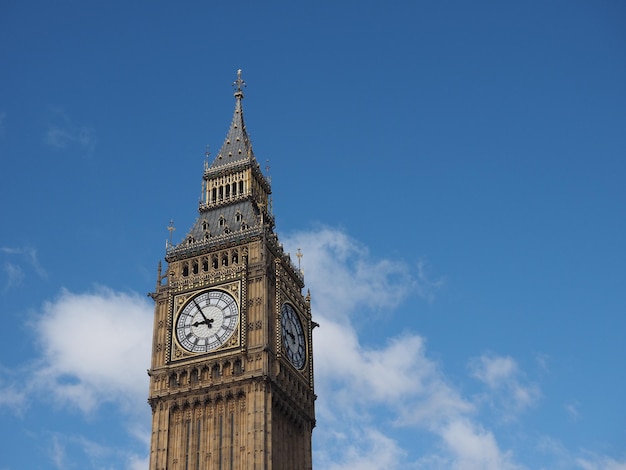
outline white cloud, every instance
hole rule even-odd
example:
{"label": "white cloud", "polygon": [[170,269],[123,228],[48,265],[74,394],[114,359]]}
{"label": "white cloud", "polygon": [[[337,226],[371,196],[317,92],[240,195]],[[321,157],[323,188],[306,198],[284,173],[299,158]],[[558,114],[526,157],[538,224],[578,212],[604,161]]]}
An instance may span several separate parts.
{"label": "white cloud", "polygon": [[55,432],[49,435],[45,434],[41,437],[46,440],[48,457],[53,466],[61,470],[72,468],[79,468],[79,462],[88,462],[88,465],[82,463],[81,468],[96,468],[100,469],[111,468],[123,468],[129,470],[148,469],[148,456],[139,456],[123,448],[107,445],[79,434],[66,434]]}
{"label": "white cloud", "polygon": [[3,267],[6,277],[4,288],[5,293],[6,292],[17,286],[21,284],[25,276],[23,269],[18,265],[14,264],[10,262],[6,262]]}
{"label": "white cloud", "polygon": [[82,435],[67,435],[55,432],[50,435],[44,430],[44,438],[48,443],[48,457],[55,468],[66,469],[78,454],[93,463],[91,468],[110,468],[106,462],[119,462],[113,466],[119,469],[121,461],[130,470],[146,467],[150,433],[150,409],[146,402],[148,391],[148,379],[146,371],[150,364],[151,330],[153,306],[147,298],[134,293],[117,292],[100,286],[91,292],[77,294],[64,289],[57,298],[44,304],[40,312],[34,313],[29,322],[34,337],[39,343],[39,357],[16,372],[0,367],[0,404],[18,414],[34,400],[81,412],[90,418],[106,404],[112,404],[120,413],[120,425],[125,428],[127,434],[146,449],[143,456],[125,449],[115,448],[87,438]]}
{"label": "white cloud", "polygon": [[61,441],[61,436],[57,434],[54,434],[50,442],[50,447],[49,451],[50,457],[55,467],[59,469],[66,469],[66,450],[64,446]]}
{"label": "white cloud", "polygon": [[26,401],[26,394],[20,389],[13,384],[2,388],[0,388],[0,406],[7,406],[17,411],[21,409]]}
{"label": "white cloud", "polygon": [[524,375],[515,360],[509,356],[497,356],[493,354],[486,354],[469,361],[469,369],[472,376],[487,386],[488,392],[485,396],[492,406],[496,407],[505,420],[513,419],[517,413],[535,404],[541,395],[539,388],[536,384],[524,383]]}
{"label": "white cloud", "polygon": [[[429,302],[434,301],[434,294],[443,282],[428,282],[424,262],[417,263],[417,274],[405,263],[392,260],[373,260],[366,248],[340,231],[323,228],[316,231],[284,237],[286,247],[294,253],[300,247],[305,256],[302,261],[307,285],[312,290],[313,316],[320,326],[315,332],[316,391],[319,397],[316,406],[321,429],[316,430],[317,450],[316,458],[323,468],[336,470],[352,468],[367,469],[427,468],[516,469],[510,454],[499,449],[494,435],[470,420],[476,410],[474,404],[464,398],[448,381],[438,363],[428,357],[424,339],[416,334],[398,331],[381,345],[364,345],[356,325],[376,324],[393,318],[395,308],[412,293]],[[393,436],[401,428],[428,433],[440,442],[441,453],[410,461],[408,449],[403,449]]]}
{"label": "white cloud", "polygon": [[[406,452],[397,445],[394,441],[372,427],[367,427],[360,429],[353,429],[348,435],[336,436],[336,443],[333,449],[321,452],[318,461],[318,466],[326,470],[376,470],[400,468],[402,459]],[[341,449],[341,453],[337,456],[336,449]]]}
{"label": "white cloud", "polygon": [[34,374],[37,390],[51,392],[53,397],[60,403],[76,406],[84,412],[90,412],[105,402],[113,402],[132,409],[145,403],[148,386],[146,371],[150,361],[151,330],[145,326],[151,324],[153,308],[145,297],[135,294],[119,293],[102,287],[90,293],[76,294],[64,290],[56,300],[44,304],[43,310],[31,323],[41,341],[42,355]]}
{"label": "white cloud", "polygon": [[491,432],[487,431],[465,419],[458,419],[449,423],[442,431],[442,437],[454,456],[453,463],[451,468],[461,470],[510,470],[524,468],[512,462],[510,452],[503,453],[498,447],[495,437]]}
{"label": "white cloud", "polygon": [[590,455],[592,456],[577,459],[576,463],[581,469],[586,470],[626,470],[626,460],[619,461],[609,457],[594,455]]}
{"label": "white cloud", "polygon": [[25,266],[31,269],[41,278],[46,278],[47,274],[39,262],[36,249],[29,247],[12,247],[2,246],[0,251],[7,259],[4,263],[3,268],[5,275],[4,286],[3,290],[6,292],[11,289],[18,286],[22,283],[26,276]]}
{"label": "white cloud", "polygon": [[[27,395],[23,387],[20,386],[16,383],[14,375],[10,369],[0,366],[0,407],[5,406],[11,409],[18,414],[25,408],[27,400]],[[8,377],[11,377],[11,380],[7,380]]]}
{"label": "white cloud", "polygon": [[127,467],[128,470],[146,470],[149,466],[149,456],[140,457],[136,455],[132,455],[128,458]]}
{"label": "white cloud", "polygon": [[411,293],[422,295],[432,295],[431,291],[437,287],[437,282],[432,285],[425,282],[425,275],[421,277],[414,274],[406,263],[384,259],[376,260],[371,257],[367,248],[341,231],[328,228],[323,228],[310,232],[300,232],[287,237],[282,237],[286,248],[294,254],[299,247],[303,249],[302,265],[308,286],[313,287],[317,310],[336,319],[346,319],[358,309],[365,308],[377,311],[393,309]]}
{"label": "white cloud", "polygon": [[518,371],[516,362],[510,357],[500,357],[484,355],[472,361],[470,365],[472,375],[483,382],[491,388],[499,388],[509,383],[517,375]]}

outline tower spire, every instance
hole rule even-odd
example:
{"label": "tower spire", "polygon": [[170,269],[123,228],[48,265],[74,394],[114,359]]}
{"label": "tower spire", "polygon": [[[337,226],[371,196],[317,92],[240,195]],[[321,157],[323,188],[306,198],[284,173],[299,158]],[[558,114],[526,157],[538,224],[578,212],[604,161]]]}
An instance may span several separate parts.
{"label": "tower spire", "polygon": [[232,83],[235,90],[234,95],[236,99],[234,114],[230,127],[223,145],[212,163],[209,168],[215,168],[227,165],[231,163],[254,159],[251,143],[244,124],[242,101],[244,96],[243,89],[246,85],[242,77],[242,72],[240,68],[237,72],[237,79]]}

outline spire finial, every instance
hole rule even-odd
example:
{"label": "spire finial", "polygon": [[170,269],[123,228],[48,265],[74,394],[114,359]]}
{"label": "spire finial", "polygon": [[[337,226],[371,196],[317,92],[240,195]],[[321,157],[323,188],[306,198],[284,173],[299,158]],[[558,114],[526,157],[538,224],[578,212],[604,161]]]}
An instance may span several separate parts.
{"label": "spire finial", "polygon": [[233,86],[236,90],[234,96],[239,98],[243,98],[243,87],[245,87],[246,86],[245,81],[241,78],[242,70],[238,68],[237,75],[237,79],[234,83],[233,81]]}
{"label": "spire finial", "polygon": [[174,223],[173,220],[170,220],[170,222],[167,228],[167,229],[169,232],[169,245],[171,248],[172,244],[172,237],[173,231],[175,231]]}
{"label": "spire finial", "polygon": [[207,171],[209,167],[209,155],[210,157],[209,145],[206,145],[205,156],[204,167],[204,171]]}
{"label": "spire finial", "polygon": [[296,255],[298,259],[298,268],[300,272],[302,272],[301,265],[301,259],[304,255],[302,253],[300,248],[298,248]]}

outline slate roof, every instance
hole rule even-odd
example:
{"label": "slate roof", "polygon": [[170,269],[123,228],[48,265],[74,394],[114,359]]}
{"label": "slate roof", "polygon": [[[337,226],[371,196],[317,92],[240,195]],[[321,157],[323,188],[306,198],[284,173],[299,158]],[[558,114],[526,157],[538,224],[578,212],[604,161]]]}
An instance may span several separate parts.
{"label": "slate roof", "polygon": [[242,88],[246,84],[241,78],[241,72],[239,69],[238,74],[238,79],[233,84],[236,88],[235,96],[236,100],[235,110],[231,124],[225,140],[221,148],[216,157],[210,166],[211,169],[218,168],[236,162],[248,161],[254,158],[251,143],[246,130],[243,115],[242,101],[244,97]]}
{"label": "slate roof", "polygon": [[248,199],[219,207],[205,213],[201,213],[188,235],[197,241],[222,235],[236,232],[259,226],[261,223],[259,209]]}

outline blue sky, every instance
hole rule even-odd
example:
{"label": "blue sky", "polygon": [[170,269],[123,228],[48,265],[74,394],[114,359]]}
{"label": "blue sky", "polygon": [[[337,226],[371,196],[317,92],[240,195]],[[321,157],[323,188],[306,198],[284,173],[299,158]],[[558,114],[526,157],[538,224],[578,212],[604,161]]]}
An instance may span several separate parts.
{"label": "blue sky", "polygon": [[240,68],[248,85],[244,105],[247,126],[260,165],[269,167],[278,235],[293,254],[300,247],[306,284],[312,291],[315,321],[317,424],[314,434],[315,469],[547,469],[626,470],[626,295],[626,184],[626,5],[620,1],[210,2],[8,2],[0,4],[0,196],[3,202],[0,242],[0,396],[0,469],[146,469],[150,415],[146,400],[153,308],[146,294],[155,288],[157,262],[163,258],[169,220],[175,222],[174,238],[180,240],[195,220],[206,145],[215,153],[223,142],[234,108],[231,84]]}

